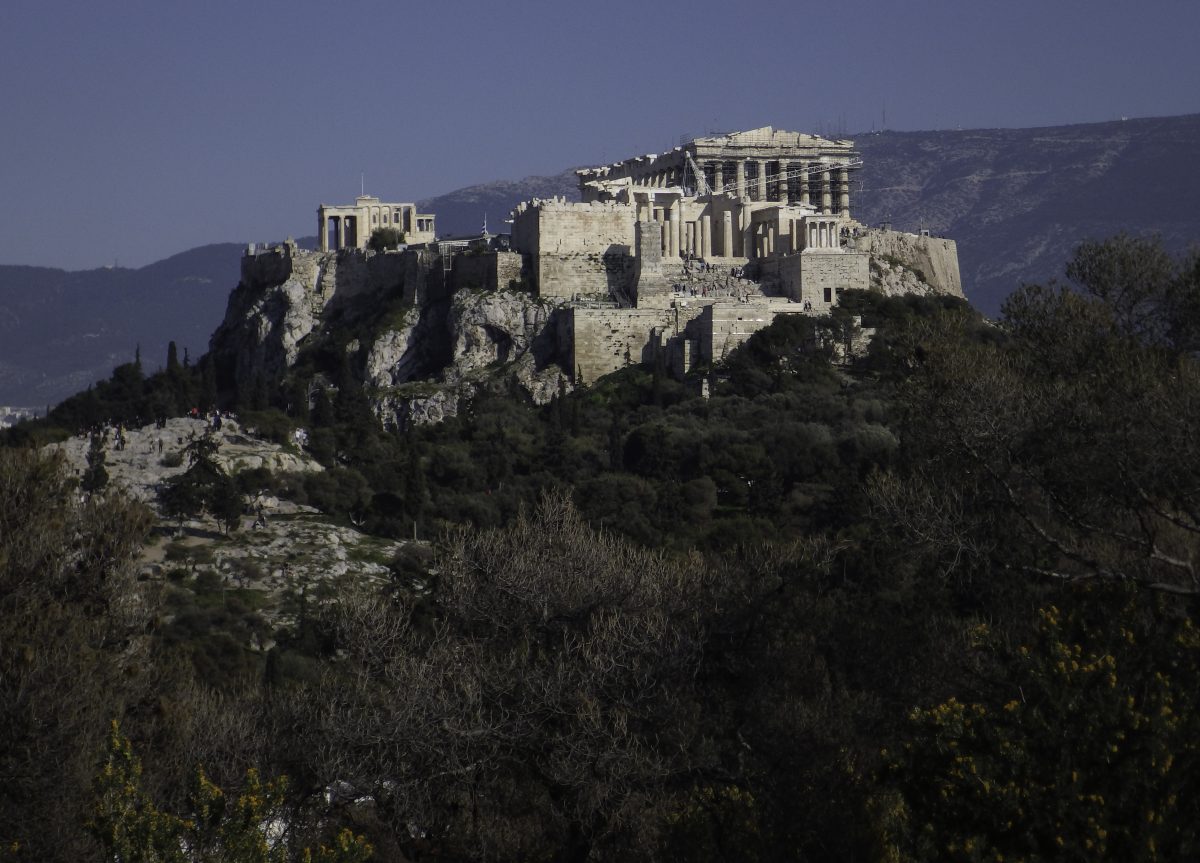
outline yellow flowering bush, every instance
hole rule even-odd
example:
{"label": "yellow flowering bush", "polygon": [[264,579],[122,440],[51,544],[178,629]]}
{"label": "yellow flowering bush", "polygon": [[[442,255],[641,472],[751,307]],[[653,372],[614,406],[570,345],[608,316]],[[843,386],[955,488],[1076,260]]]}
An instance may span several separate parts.
{"label": "yellow flowering bush", "polygon": [[1015,650],[992,644],[1001,657],[998,684],[980,686],[987,696],[961,701],[952,697],[939,704],[910,712],[910,738],[884,754],[896,798],[876,809],[890,813],[879,825],[892,860],[1026,861],[1115,859],[1124,861],[1197,859],[1200,854],[1200,794],[1195,778],[1200,762],[1200,724],[1196,712],[1200,680],[1200,638],[1187,612],[1137,593],[1091,592],[1065,611],[1054,605],[1041,609],[1036,641]]}

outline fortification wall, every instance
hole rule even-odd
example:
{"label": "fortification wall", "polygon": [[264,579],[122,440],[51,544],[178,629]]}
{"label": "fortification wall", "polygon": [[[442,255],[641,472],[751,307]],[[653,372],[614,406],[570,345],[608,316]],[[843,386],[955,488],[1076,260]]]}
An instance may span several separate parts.
{"label": "fortification wall", "polygon": [[856,252],[828,253],[815,253],[797,255],[800,259],[800,294],[792,298],[802,304],[807,302],[816,310],[826,312],[836,304],[839,291],[850,289],[867,290],[870,283],[869,255]]}
{"label": "fortification wall", "polygon": [[689,308],[648,309],[599,309],[565,308],[558,315],[558,350],[578,383],[591,383],[602,376],[636,363],[652,363],[656,349],[667,339],[680,335],[690,323],[703,313],[705,307],[698,305]]}
{"label": "fortification wall", "polygon": [[512,247],[529,259],[529,271],[539,295],[556,297],[599,296],[628,292],[633,284],[633,266],[630,251],[634,243],[634,210],[627,205],[608,202],[577,203],[556,199],[522,203],[513,213]]}
{"label": "fortification wall", "polygon": [[285,282],[292,274],[293,270],[293,253],[300,251],[288,245],[269,247],[261,247],[255,244],[250,244],[243,255],[240,266],[240,281],[250,287],[258,287]]}
{"label": "fortification wall", "polygon": [[784,301],[769,301],[765,303],[715,303],[703,308],[698,321],[700,358],[713,363],[721,361],[758,331],[770,325],[778,314],[793,314],[804,313],[801,305]]}
{"label": "fortification wall", "polygon": [[635,279],[634,261],[627,251],[617,251],[609,254],[590,253],[557,255],[538,255],[531,263],[530,269],[538,297],[573,298],[577,296],[604,298],[629,294]]}
{"label": "fortification wall", "polygon": [[507,290],[512,282],[519,282],[522,274],[522,255],[513,252],[499,251],[488,251],[481,254],[465,253],[454,256],[452,267],[452,277],[455,290],[470,288],[489,290]]}
{"label": "fortification wall", "polygon": [[963,297],[956,242],[950,239],[879,229],[869,229],[857,237],[854,242],[855,248],[877,258],[897,260],[909,269],[916,271],[937,292]]}
{"label": "fortification wall", "polygon": [[512,244],[515,251],[532,254],[606,253],[612,245],[631,247],[634,242],[634,210],[630,205],[613,202],[578,203],[559,198],[546,200],[540,199],[521,203],[513,212]]}

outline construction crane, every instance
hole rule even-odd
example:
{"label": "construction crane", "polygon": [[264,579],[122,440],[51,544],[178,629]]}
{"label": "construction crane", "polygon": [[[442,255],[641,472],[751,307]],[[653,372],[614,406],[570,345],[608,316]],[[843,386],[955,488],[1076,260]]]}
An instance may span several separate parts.
{"label": "construction crane", "polygon": [[712,194],[712,191],[708,184],[703,170],[699,167],[690,151],[684,149],[684,154],[686,159],[686,163],[691,169],[696,179],[696,194],[700,196]]}

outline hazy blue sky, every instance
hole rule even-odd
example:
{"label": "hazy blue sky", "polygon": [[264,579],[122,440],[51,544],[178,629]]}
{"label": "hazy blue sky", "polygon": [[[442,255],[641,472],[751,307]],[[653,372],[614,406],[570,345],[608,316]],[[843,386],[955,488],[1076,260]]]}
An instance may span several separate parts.
{"label": "hazy blue sky", "polygon": [[715,2],[431,1],[426,4],[345,0],[4,0],[0,13],[0,262],[85,268],[114,262],[136,267],[207,242],[278,239],[315,233],[317,203],[351,201],[365,171],[367,192],[392,200],[411,201],[484,180],[511,179],[670,148],[685,134],[768,125],[800,131],[870,131],[885,120],[891,129],[1051,125],[1200,111],[1200,2],[1193,0],[907,0],[903,2]]}

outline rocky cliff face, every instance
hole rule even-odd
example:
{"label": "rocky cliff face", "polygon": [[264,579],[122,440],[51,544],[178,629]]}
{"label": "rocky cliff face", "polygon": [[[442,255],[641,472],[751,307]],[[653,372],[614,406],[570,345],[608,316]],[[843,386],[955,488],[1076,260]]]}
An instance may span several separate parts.
{"label": "rocky cliff face", "polygon": [[[212,338],[211,349],[222,390],[245,391],[261,374],[270,382],[280,382],[308,353],[328,364],[330,355],[344,354],[354,376],[362,383],[381,422],[390,426],[439,421],[456,413],[461,400],[486,387],[520,388],[536,403],[546,402],[565,385],[555,355],[553,317],[557,304],[514,291],[447,290],[440,257],[428,251],[370,254],[355,251],[320,253],[284,247],[244,259],[241,283],[231,297],[225,320]],[[305,369],[327,383],[335,376],[315,359]]]}
{"label": "rocky cliff face", "polygon": [[[428,315],[424,326],[419,315],[409,314],[401,327],[383,332],[371,345],[366,363],[367,385],[374,390],[375,411],[385,425],[402,426],[409,422],[435,422],[456,414],[460,400],[483,388],[517,387],[537,404],[547,403],[567,383],[557,361],[552,317],[558,305],[520,292],[460,290],[452,295],[443,315],[432,316],[443,331],[431,333]],[[419,365],[412,357],[426,348],[428,340],[444,340],[450,361],[428,380],[417,380]]]}
{"label": "rocky cliff face", "polygon": [[853,239],[853,248],[870,253],[871,287],[888,295],[937,293],[963,297],[956,245],[953,240],[937,237],[887,230],[869,229]]}

